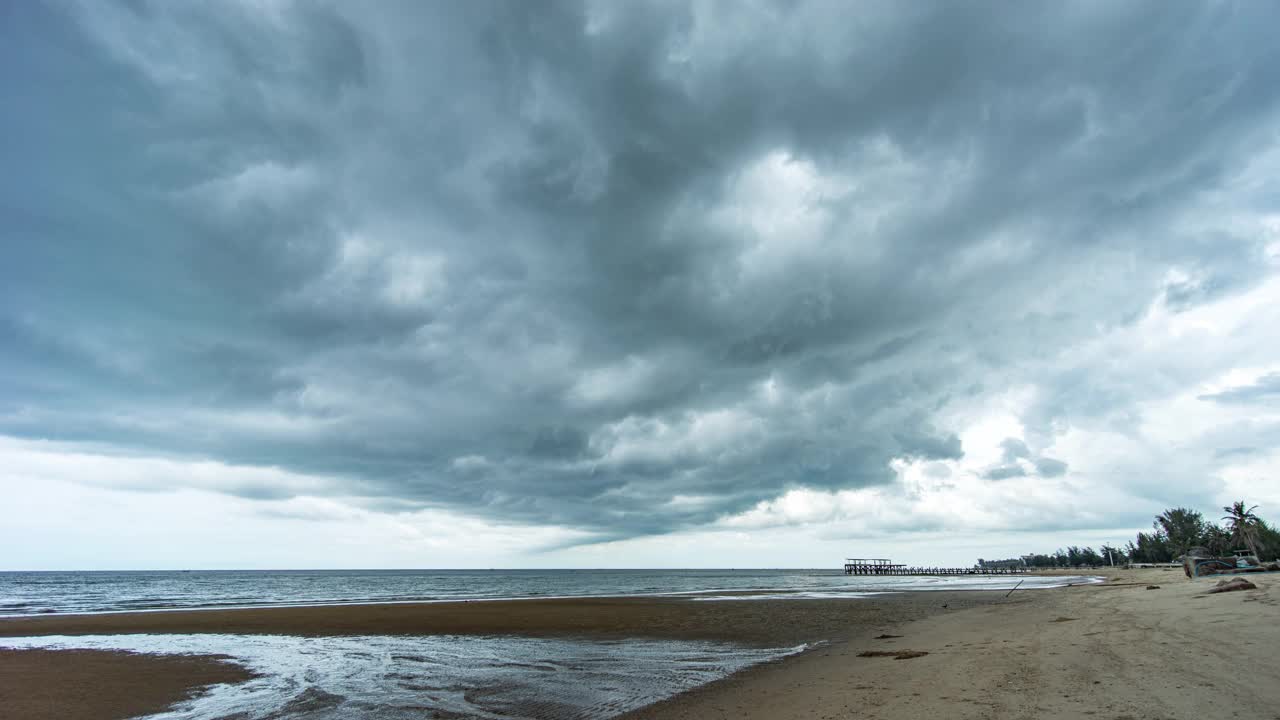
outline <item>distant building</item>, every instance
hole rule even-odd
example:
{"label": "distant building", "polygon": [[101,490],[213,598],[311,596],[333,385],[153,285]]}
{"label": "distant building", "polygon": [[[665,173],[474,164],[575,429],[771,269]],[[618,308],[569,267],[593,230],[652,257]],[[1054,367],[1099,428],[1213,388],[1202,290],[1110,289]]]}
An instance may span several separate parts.
{"label": "distant building", "polygon": [[996,560],[985,560],[980,558],[977,562],[979,569],[989,570],[1006,569],[1014,569],[1026,567],[1027,564],[1023,558]]}

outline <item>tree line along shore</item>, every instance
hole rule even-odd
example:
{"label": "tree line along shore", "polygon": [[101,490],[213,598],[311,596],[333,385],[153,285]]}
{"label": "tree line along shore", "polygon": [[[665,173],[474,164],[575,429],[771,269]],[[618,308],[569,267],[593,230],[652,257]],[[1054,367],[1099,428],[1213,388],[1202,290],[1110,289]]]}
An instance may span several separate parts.
{"label": "tree line along shore", "polygon": [[1154,517],[1152,532],[1139,532],[1134,540],[1119,548],[1104,543],[1100,548],[1069,546],[1048,554],[1029,554],[1022,558],[1027,565],[1038,568],[1098,567],[1113,564],[1178,562],[1192,548],[1203,548],[1214,556],[1228,556],[1241,550],[1260,560],[1280,558],[1280,532],[1254,512],[1258,506],[1250,506],[1241,500],[1222,508],[1223,514],[1219,520],[1209,520],[1199,511],[1183,507],[1168,509]]}

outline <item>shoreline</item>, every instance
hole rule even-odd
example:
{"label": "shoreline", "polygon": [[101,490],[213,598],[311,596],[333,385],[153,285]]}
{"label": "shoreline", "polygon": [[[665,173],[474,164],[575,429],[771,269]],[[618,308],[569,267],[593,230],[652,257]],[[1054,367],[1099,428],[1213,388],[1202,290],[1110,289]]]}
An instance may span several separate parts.
{"label": "shoreline", "polygon": [[[220,633],[313,636],[372,635],[447,635],[557,637],[604,640],[634,638],[719,641],[764,648],[810,645],[806,651],[757,665],[620,716],[628,720],[675,720],[701,718],[867,717],[894,720],[927,716],[967,718],[1076,717],[1095,714],[1115,719],[1202,717],[1225,706],[1269,718],[1280,705],[1280,667],[1271,648],[1280,647],[1277,601],[1264,577],[1255,591],[1206,595],[1214,579],[1187,580],[1179,570],[1106,570],[1104,582],[1051,588],[1051,592],[992,590],[913,591],[850,599],[726,599],[708,603],[673,597],[588,598],[439,603],[322,606],[76,615],[47,615],[0,619],[0,637],[138,633]],[[146,674],[171,691],[175,682],[188,693],[205,686],[178,669]],[[135,700],[151,699],[150,712],[161,712],[173,702],[172,696],[151,696],[147,683],[135,684]],[[19,692],[45,691],[62,683],[61,674],[34,675]],[[912,652],[903,659],[857,656],[865,651]],[[51,711],[22,716],[37,719],[69,716]],[[88,683],[110,692],[89,674]]]}
{"label": "shoreline", "polygon": [[30,615],[0,619],[0,637],[149,633],[153,634],[284,634],[304,637],[366,635],[508,635],[538,637],[697,639],[779,647],[840,637],[848,626],[920,618],[941,606],[964,607],[992,601],[1008,590],[940,590],[893,593],[845,599],[718,599],[713,602],[699,602],[686,597],[605,597],[416,603],[319,605],[235,609]]}
{"label": "shoreline", "polygon": [[[627,598],[433,604],[308,607],[218,611],[182,611],[159,613],[124,613],[74,616],[45,615],[0,620],[0,637],[120,634],[228,634],[304,636],[425,635],[513,636],[602,640],[652,639],[714,641],[745,647],[785,649],[813,643],[839,641],[850,633],[925,618],[949,608],[976,607],[988,604],[1007,591],[930,591],[841,600],[733,600],[698,602],[686,599]],[[195,694],[207,683],[178,667],[156,667],[135,672],[136,682],[129,683],[131,697],[150,713],[163,711],[175,702],[174,686]],[[29,720],[50,720],[72,716],[67,707],[40,704],[34,698],[58,698],[56,691],[66,676],[51,669],[43,674],[33,671],[22,686],[10,689],[26,708],[45,708],[21,715]],[[109,699],[116,695],[116,680],[109,674],[97,678],[89,665],[81,668],[80,682],[85,696]],[[112,715],[104,710],[94,718],[127,718],[140,713]],[[78,651],[54,650],[53,655]],[[142,656],[164,661],[164,656]]]}

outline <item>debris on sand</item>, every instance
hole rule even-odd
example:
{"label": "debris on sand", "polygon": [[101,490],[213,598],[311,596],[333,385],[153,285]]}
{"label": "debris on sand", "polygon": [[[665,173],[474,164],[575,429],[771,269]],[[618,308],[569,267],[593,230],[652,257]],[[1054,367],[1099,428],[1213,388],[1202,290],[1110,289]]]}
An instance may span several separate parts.
{"label": "debris on sand", "polygon": [[1145,589],[1148,590],[1153,590],[1160,589],[1160,585],[1147,585]]}
{"label": "debris on sand", "polygon": [[1078,619],[1075,618],[1060,616],[1049,622],[1060,623],[1074,621]]}
{"label": "debris on sand", "polygon": [[1189,550],[1183,558],[1184,572],[1190,579],[1210,575],[1233,575],[1272,571],[1280,571],[1280,563],[1276,562],[1262,563],[1256,555],[1242,555],[1230,557],[1215,557],[1204,548],[1196,547]]}
{"label": "debris on sand", "polygon": [[900,651],[864,651],[858,654],[858,657],[890,657],[899,660],[918,658],[927,655],[928,651],[921,651],[904,650]]}
{"label": "debris on sand", "polygon": [[875,637],[874,639],[880,640],[887,639],[894,639],[904,637],[900,635],[886,634],[882,634]]}
{"label": "debris on sand", "polygon": [[1257,585],[1243,578],[1238,577],[1230,580],[1221,580],[1213,587],[1205,592],[1210,594],[1215,593],[1257,589]]}

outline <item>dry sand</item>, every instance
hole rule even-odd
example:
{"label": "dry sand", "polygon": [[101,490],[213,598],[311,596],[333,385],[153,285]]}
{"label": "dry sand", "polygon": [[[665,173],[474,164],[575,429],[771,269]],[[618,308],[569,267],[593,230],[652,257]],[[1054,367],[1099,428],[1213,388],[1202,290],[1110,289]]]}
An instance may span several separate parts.
{"label": "dry sand", "polygon": [[[1188,581],[1179,571],[1116,571],[1106,585],[1017,592],[1006,600],[1001,592],[909,593],[863,600],[753,600],[710,602],[644,598],[325,607],[38,617],[0,621],[0,635],[172,632],[286,633],[303,635],[448,633],[705,638],[776,646],[827,640],[820,648],[780,662],[760,666],[628,715],[628,719],[685,718],[1107,718],[1111,720],[1220,717],[1280,718],[1280,617],[1271,585],[1280,582],[1280,575],[1261,575],[1258,590],[1205,596],[1215,580]],[[156,711],[174,701],[173,687],[184,693],[210,681],[187,668],[149,669],[120,665],[109,672],[78,653],[49,653],[65,660],[16,662],[31,651],[0,654],[0,678],[23,667],[23,682],[0,685],[5,702],[24,702],[31,719],[72,717],[68,712],[42,711],[37,697],[53,697],[73,671],[85,697],[102,701],[98,718],[128,717],[115,709],[122,693]],[[858,657],[871,650],[882,656]]]}
{"label": "dry sand", "polygon": [[[758,667],[625,716],[628,720],[730,718],[858,718],[893,720],[913,718],[1106,718],[1111,720],[1231,718],[1280,719],[1280,611],[1277,607],[1280,574],[1254,577],[1259,590],[1205,595],[1216,579],[1187,580],[1180,570],[1115,571],[1109,584],[1017,593],[1006,601],[944,614],[909,623],[862,628],[847,639],[783,662]],[[912,659],[858,656],[867,650],[909,650],[929,653]],[[880,634],[902,635],[893,639],[873,639]]]}

